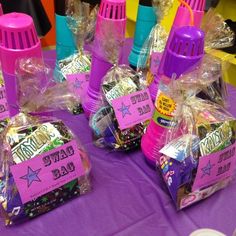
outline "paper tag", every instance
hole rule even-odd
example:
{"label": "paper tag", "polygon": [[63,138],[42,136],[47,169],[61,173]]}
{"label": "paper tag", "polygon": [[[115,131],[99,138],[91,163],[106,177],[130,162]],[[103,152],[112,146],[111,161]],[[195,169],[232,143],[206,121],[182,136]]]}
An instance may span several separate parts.
{"label": "paper tag", "polygon": [[76,141],[74,140],[63,145],[48,152],[46,152],[29,160],[16,165],[10,167],[12,173],[21,197],[22,202],[25,203],[33,200],[51,191],[56,189],[73,180],[80,176],[84,175],[84,171],[82,163]]}
{"label": "paper tag", "polygon": [[166,90],[166,85],[161,85],[160,83],[160,87],[157,93],[157,96],[155,102],[155,110],[153,116],[153,121],[158,125],[164,128],[170,128],[172,125],[173,127],[172,119],[177,109],[178,104],[170,97],[166,95],[164,91]]}
{"label": "paper tag", "polygon": [[163,147],[160,151],[163,154],[169,157],[181,162],[185,160],[186,158],[190,156],[190,145],[193,153],[198,151],[199,148],[198,143],[199,145],[199,140],[198,136],[189,134],[187,134],[173,140]]}
{"label": "paper tag", "polygon": [[[34,157],[40,153],[52,142],[58,138],[62,137],[61,136],[60,132],[50,123],[45,123],[40,126],[32,133],[22,140],[22,141],[12,148],[12,153],[14,162],[17,164],[30,159]],[[17,141],[19,140],[13,140],[15,137],[13,137],[9,136],[9,143],[19,142]],[[16,138],[18,138],[17,134]]]}
{"label": "paper tag", "polygon": [[7,102],[5,92],[5,87],[0,87],[0,120],[5,120],[3,119],[9,118],[9,114]]}
{"label": "paper tag", "polygon": [[140,91],[130,94],[126,96],[123,96],[113,100],[112,103],[118,123],[119,123],[119,127],[121,130],[132,127],[135,125],[148,120],[151,119],[153,112],[154,106],[148,89],[147,89]]}
{"label": "paper tag", "polygon": [[236,144],[232,145],[225,149],[221,151],[200,158],[197,173],[192,189],[192,191],[194,191],[207,187],[216,183],[228,177],[232,176],[235,170],[236,164],[236,157],[235,152]]}
{"label": "paper tag", "polygon": [[84,96],[87,90],[89,82],[89,77],[90,73],[88,72],[83,72],[85,73],[80,73],[72,74],[65,76],[67,77],[67,81],[72,92],[79,96],[81,99]]}

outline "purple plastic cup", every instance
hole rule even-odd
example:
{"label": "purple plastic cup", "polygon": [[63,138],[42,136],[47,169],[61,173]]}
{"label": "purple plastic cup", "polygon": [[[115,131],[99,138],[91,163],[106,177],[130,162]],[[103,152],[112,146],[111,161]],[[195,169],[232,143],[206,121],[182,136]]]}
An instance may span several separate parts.
{"label": "purple plastic cup", "polygon": [[102,97],[100,89],[103,77],[105,76],[107,72],[112,66],[112,64],[106,61],[98,56],[94,53],[93,52],[92,59],[91,72],[90,77],[89,84],[87,92],[87,97],[86,95],[85,100],[83,103],[83,108],[86,116],[89,117],[91,113],[92,114],[96,112],[98,107],[101,102]]}
{"label": "purple plastic cup", "polygon": [[[109,30],[115,35],[110,35],[110,37],[114,37],[119,36],[119,41],[121,38],[125,38],[126,18],[126,0],[102,0],[99,10],[97,18],[95,39],[98,43],[103,40],[104,34],[104,30]],[[111,63],[107,61],[101,51],[98,44],[98,48],[94,48],[92,58],[90,78],[89,84],[87,92],[85,99],[83,103],[83,108],[87,117],[96,112],[97,106],[100,104],[102,95],[101,90],[101,85],[103,77],[105,76],[108,70],[112,67]],[[113,31],[111,31],[110,27],[114,27]]]}
{"label": "purple plastic cup", "polygon": [[0,17],[0,36],[1,40],[0,49],[0,54],[3,74],[6,92],[6,98],[8,103],[10,116],[11,117],[19,113],[17,90],[17,81],[15,73],[15,65],[17,60],[21,58],[33,57],[37,57],[42,58],[42,53],[40,41],[37,35],[33,21],[32,17],[28,15],[21,13],[10,13],[4,15]]}
{"label": "purple plastic cup", "polygon": [[[195,27],[186,26],[180,28],[176,30],[167,50],[166,56],[163,68],[164,74],[167,78],[166,85],[168,85],[168,81],[170,81],[173,76],[177,78],[194,66],[200,61],[204,54],[204,32],[199,29]],[[164,146],[165,142],[165,132],[169,127],[171,120],[171,116],[167,115],[161,117],[158,112],[156,107],[154,113],[152,120],[151,120],[146,132],[143,136],[141,142],[141,147],[144,154],[147,159],[155,165],[156,161],[160,158],[161,154],[159,153],[160,149]]]}
{"label": "purple plastic cup", "polygon": [[[186,6],[182,4],[181,3],[177,10],[176,14],[168,39],[166,46],[166,48],[163,53],[163,54],[157,74],[154,80],[150,86],[149,87],[150,93],[153,100],[154,101],[155,101],[158,88],[158,85],[160,78],[161,75],[164,74],[164,65],[169,45],[172,41],[172,40],[175,30],[181,27],[190,25],[190,13]],[[204,16],[205,0],[185,0],[189,5],[192,8],[194,17],[194,26],[200,28],[203,16]]]}
{"label": "purple plastic cup", "polygon": [[153,102],[154,101],[155,101],[158,89],[158,84],[160,80],[160,75],[157,73],[154,77],[154,78],[153,82],[149,85],[149,91]]}

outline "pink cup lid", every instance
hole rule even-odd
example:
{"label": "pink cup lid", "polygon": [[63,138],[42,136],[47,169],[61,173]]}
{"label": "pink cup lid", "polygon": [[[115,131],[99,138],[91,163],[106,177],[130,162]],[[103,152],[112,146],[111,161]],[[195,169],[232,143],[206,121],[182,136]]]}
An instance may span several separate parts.
{"label": "pink cup lid", "polygon": [[39,43],[39,41],[34,25],[32,17],[28,15],[21,13],[14,13],[16,12],[12,13],[6,14],[0,17],[0,38],[2,39],[1,46],[1,47],[14,50],[31,48],[35,46]]}
{"label": "pink cup lid", "polygon": [[[189,4],[189,6],[193,9],[191,10],[198,11],[204,11],[205,5],[206,0],[185,0],[185,2]],[[187,7],[183,4],[181,4],[182,7]]]}
{"label": "pink cup lid", "polygon": [[99,11],[98,15],[102,17],[107,19],[118,20],[126,19],[126,0],[102,0],[99,10]]}

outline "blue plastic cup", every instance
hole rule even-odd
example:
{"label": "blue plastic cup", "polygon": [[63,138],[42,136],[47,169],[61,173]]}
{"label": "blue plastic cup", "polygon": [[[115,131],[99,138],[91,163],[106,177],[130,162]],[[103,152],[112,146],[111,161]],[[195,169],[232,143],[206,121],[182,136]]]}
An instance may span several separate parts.
{"label": "blue plastic cup", "polygon": [[156,24],[157,23],[157,19],[155,11],[153,7],[149,6],[147,6],[139,5],[138,9],[138,13],[136,23],[135,33],[133,47],[129,56],[129,62],[132,67],[137,67],[139,57],[144,43],[148,37],[152,29]]}

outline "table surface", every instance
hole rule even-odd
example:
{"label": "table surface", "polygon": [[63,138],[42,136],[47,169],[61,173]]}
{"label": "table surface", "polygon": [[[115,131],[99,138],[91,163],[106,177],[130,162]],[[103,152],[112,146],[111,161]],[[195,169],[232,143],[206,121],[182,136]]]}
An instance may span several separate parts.
{"label": "table surface", "polygon": [[[146,163],[143,154],[139,151],[128,153],[116,152],[106,149],[101,149],[94,146],[92,142],[91,132],[88,125],[88,122],[84,115],[75,116],[65,113],[58,113],[57,116],[63,119],[68,126],[78,135],[90,155],[92,166],[92,180],[93,190],[86,195],[76,199],[48,213],[22,224],[10,227],[4,227],[2,219],[0,222],[0,236],[94,236],[92,235],[101,236],[111,235],[124,236],[156,235],[165,236],[186,236],[195,230],[201,228],[209,228],[221,231],[228,236],[231,236],[236,228],[236,182],[205,200],[177,213],[173,203],[161,178],[154,169],[150,168]],[[236,115],[236,88],[229,86],[230,110],[232,114]],[[56,55],[52,52],[46,52],[45,55],[48,63],[53,65]]]}

